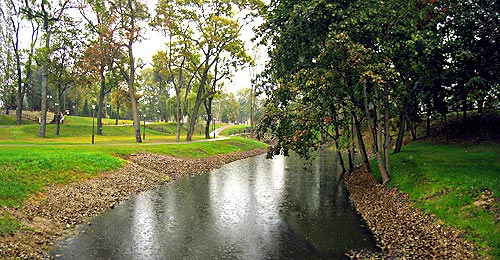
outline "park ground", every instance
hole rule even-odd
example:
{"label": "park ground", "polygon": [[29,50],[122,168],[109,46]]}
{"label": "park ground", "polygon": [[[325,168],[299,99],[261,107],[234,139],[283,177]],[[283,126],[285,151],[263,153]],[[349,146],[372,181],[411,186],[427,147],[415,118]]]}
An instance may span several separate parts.
{"label": "park ground", "polygon": [[[78,224],[110,207],[130,194],[162,184],[183,175],[203,172],[227,162],[263,152],[264,144],[242,138],[234,138],[213,142],[200,142],[172,144],[174,127],[168,124],[147,124],[145,144],[133,144],[133,129],[127,125],[117,126],[105,125],[104,136],[96,136],[96,145],[90,145],[91,118],[70,117],[62,128],[60,137],[50,135],[45,139],[36,138],[38,125],[28,123],[21,126],[12,126],[11,118],[0,116],[0,190],[0,238],[1,256],[40,256],[47,252],[54,240]],[[396,258],[415,256],[411,244],[424,248],[426,239],[408,236],[420,225],[436,225],[453,234],[451,242],[468,247],[462,251],[467,257],[471,251],[474,257],[496,259],[500,258],[500,213],[499,209],[500,175],[500,150],[498,143],[470,138],[468,142],[457,140],[452,144],[442,144],[442,139],[426,139],[410,142],[401,153],[392,155],[392,180],[387,188],[374,183],[374,187],[385,194],[380,197],[371,197],[367,207],[355,202],[356,206],[371,228],[383,250],[393,252],[392,256]],[[384,214],[372,214],[385,208],[376,205],[387,205],[393,199],[408,211],[401,211],[431,222],[416,221],[401,223],[388,223],[376,219]],[[64,209],[60,205],[71,205],[65,199],[97,185],[96,181],[107,186],[113,182],[118,188],[114,191],[81,197],[82,201]],[[426,249],[425,254],[445,257],[454,254],[437,247],[435,253]],[[391,239],[403,241],[402,248],[393,248]],[[401,235],[393,237],[383,237],[388,233],[386,227]],[[371,177],[361,173],[350,177],[360,180]],[[193,165],[193,170],[181,172],[185,165]],[[85,209],[80,206],[90,202],[94,205]],[[158,165],[150,170],[143,170],[149,165]],[[133,188],[125,183],[137,183]],[[392,254],[378,255],[382,259]],[[53,126],[49,124],[48,133],[52,131]],[[178,166],[165,167],[165,163]],[[203,139],[201,134],[194,139]],[[25,241],[18,239],[24,235]],[[138,175],[140,171],[147,175]],[[70,193],[61,193],[62,189]],[[53,205],[48,201],[57,201]],[[377,199],[383,204],[376,204]],[[425,241],[417,244],[416,240]]]}

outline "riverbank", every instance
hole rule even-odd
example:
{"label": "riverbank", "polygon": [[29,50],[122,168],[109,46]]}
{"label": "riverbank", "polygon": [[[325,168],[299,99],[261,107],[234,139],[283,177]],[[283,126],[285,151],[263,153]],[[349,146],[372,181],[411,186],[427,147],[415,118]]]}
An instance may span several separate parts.
{"label": "riverbank", "polygon": [[362,251],[358,252],[354,251],[347,254],[353,259],[478,259],[474,246],[466,241],[463,232],[450,227],[440,220],[415,208],[413,203],[409,196],[399,191],[395,188],[390,188],[383,186],[367,172],[357,171],[351,175],[344,177],[350,194],[350,198],[358,212],[366,222],[374,235],[378,245],[382,249],[381,253],[368,252]]}
{"label": "riverbank", "polygon": [[197,159],[182,159],[168,156],[145,153],[141,154],[132,154],[126,157],[127,162],[124,167],[116,171],[101,174],[89,179],[65,185],[49,187],[44,192],[32,197],[24,203],[22,207],[16,209],[10,208],[0,209],[0,214],[8,214],[21,221],[22,227],[15,234],[8,234],[0,237],[0,258],[33,258],[38,259],[43,258],[56,240],[64,235],[72,232],[74,226],[109,209],[132,194],[147,190],[184,176],[199,174],[218,168],[227,163],[264,153],[266,149],[255,149],[249,151],[235,152]]}

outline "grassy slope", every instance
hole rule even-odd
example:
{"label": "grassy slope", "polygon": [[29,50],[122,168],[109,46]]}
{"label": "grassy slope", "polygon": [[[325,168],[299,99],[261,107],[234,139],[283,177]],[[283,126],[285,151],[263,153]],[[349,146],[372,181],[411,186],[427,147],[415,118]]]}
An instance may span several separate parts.
{"label": "grassy slope", "polygon": [[[392,178],[390,185],[398,188],[412,197],[417,202],[416,206],[427,212],[435,215],[450,225],[466,231],[468,239],[477,242],[482,248],[489,248],[489,254],[496,258],[500,258],[500,227],[498,218],[498,200],[496,205],[497,211],[474,207],[473,202],[481,197],[483,190],[488,189],[498,199],[500,196],[500,147],[496,144],[452,145],[437,145],[427,141],[418,141],[404,147],[403,152],[391,156]],[[375,172],[377,167],[372,167]]]}
{"label": "grassy slope", "polygon": [[[65,124],[61,126],[61,136],[54,136],[55,125],[48,125],[47,132],[47,137],[42,139],[37,137],[39,125],[28,124],[19,126],[12,125],[9,117],[0,117],[0,123],[5,125],[0,128],[0,207],[20,207],[26,198],[38,192],[42,192],[48,186],[67,183],[91,177],[105,171],[114,170],[122,166],[125,161],[119,157],[134,153],[149,152],[187,158],[196,158],[266,147],[264,144],[249,139],[239,138],[210,142],[165,144],[164,141],[174,141],[175,124],[167,123],[147,124],[146,141],[142,143],[134,143],[133,126],[104,126],[104,134],[96,137],[96,145],[90,145],[92,125],[92,119],[83,117],[66,117]],[[0,216],[0,234],[11,233],[22,226],[9,214],[5,213]],[[163,132],[155,131],[158,126],[162,127]],[[202,135],[195,135],[195,139],[202,139]]]}
{"label": "grassy slope", "polygon": [[[61,125],[60,135],[56,137],[55,132],[56,125],[52,124],[47,124],[46,138],[42,139],[38,138],[39,124],[30,124],[18,126],[14,126],[10,123],[8,127],[0,127],[0,144],[24,144],[39,143],[70,144],[77,143],[86,144],[90,143],[92,130],[92,118],[84,117],[66,116],[65,123]],[[114,125],[114,120],[108,119],[103,119],[103,135],[95,135],[95,143],[135,143],[134,133],[133,125]],[[175,137],[176,127],[174,123],[157,123],[146,125],[146,138],[145,142],[171,142],[175,141]],[[204,139],[204,135],[200,135],[197,128],[192,140],[197,140]],[[186,133],[186,128],[181,129],[181,140],[185,139]],[[143,131],[143,125],[141,125],[141,135]]]}
{"label": "grassy slope", "polygon": [[[14,125],[16,121],[16,117],[12,115],[5,115],[1,114],[0,117],[0,125]],[[36,123],[28,120],[23,119],[23,124],[34,124]],[[14,113],[15,115],[15,110]]]}
{"label": "grassy slope", "polygon": [[251,127],[248,125],[233,125],[223,130],[220,134],[220,135],[225,136],[230,136],[230,135],[238,133],[238,131],[242,131]]}

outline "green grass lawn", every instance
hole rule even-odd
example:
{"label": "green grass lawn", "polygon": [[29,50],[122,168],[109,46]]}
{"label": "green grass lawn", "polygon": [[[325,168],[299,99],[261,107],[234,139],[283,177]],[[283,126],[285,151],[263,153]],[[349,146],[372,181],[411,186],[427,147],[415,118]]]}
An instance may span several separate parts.
{"label": "green grass lawn", "polygon": [[[92,118],[66,116],[65,124],[61,125],[61,136],[55,136],[55,125],[47,124],[47,138],[37,138],[39,124],[33,124],[13,125],[10,116],[0,116],[3,125],[0,129],[0,207],[20,207],[26,199],[52,185],[64,184],[92,177],[106,171],[115,170],[121,167],[125,162],[121,157],[134,153],[148,152],[186,158],[198,158],[265,147],[265,144],[245,138],[235,138],[206,142],[183,142],[175,143],[175,123],[158,123],[146,125],[146,140],[142,143],[135,143],[133,126],[127,125],[114,126],[105,124],[103,128],[103,135],[95,135],[96,143],[91,145]],[[11,233],[22,227],[17,220],[7,213],[2,213],[0,217],[0,234]],[[193,139],[204,139],[204,135],[196,134]],[[186,131],[184,128],[181,133],[184,140]],[[160,132],[158,127],[163,128]]]}
{"label": "green grass lawn", "polygon": [[229,136],[233,134],[237,134],[240,130],[241,131],[245,130],[251,127],[248,125],[233,125],[223,130],[220,134],[222,136]]}
{"label": "green grass lawn", "polygon": [[[452,226],[466,231],[468,240],[475,242],[496,259],[500,259],[500,223],[498,217],[500,217],[499,207],[500,189],[500,146],[496,144],[447,145],[437,145],[427,141],[418,141],[404,147],[402,152],[391,156],[391,178],[390,186],[396,187],[402,191],[410,195],[412,199],[416,201],[416,206],[431,214],[435,214],[439,218]],[[475,207],[473,203],[478,200],[486,189],[492,192],[493,196],[497,198],[496,204],[490,209]],[[372,169],[377,172],[377,168],[373,165]]]}
{"label": "green grass lawn", "polygon": [[[91,143],[92,127],[92,118],[88,117],[66,116],[65,123],[61,125],[60,133],[59,137],[55,135],[56,124],[47,124],[46,138],[38,138],[39,124],[34,124],[12,125],[16,118],[9,116],[1,116],[0,118],[7,123],[0,127],[0,144],[28,144],[35,143],[72,144],[77,143],[82,144]],[[99,135],[95,134],[95,141],[97,143],[105,144],[114,143],[135,143],[134,128],[130,125],[133,121],[119,120],[125,124],[114,125],[114,119],[103,119],[103,134]],[[146,126],[146,138],[143,142],[172,142],[176,141],[175,135],[176,131],[176,123],[148,123]],[[201,131],[203,126],[198,125],[194,133],[193,140],[205,139],[204,133]],[[184,125],[181,129],[181,141],[185,140],[187,131]],[[143,135],[144,127],[141,123],[141,135]],[[97,120],[95,120],[95,133],[97,130]]]}
{"label": "green grass lawn", "polygon": [[[15,115],[8,115],[0,114],[0,126],[6,126],[15,125],[16,119]],[[23,119],[22,120],[23,124],[35,124],[35,122],[29,120]],[[12,112],[15,114],[15,111]]]}

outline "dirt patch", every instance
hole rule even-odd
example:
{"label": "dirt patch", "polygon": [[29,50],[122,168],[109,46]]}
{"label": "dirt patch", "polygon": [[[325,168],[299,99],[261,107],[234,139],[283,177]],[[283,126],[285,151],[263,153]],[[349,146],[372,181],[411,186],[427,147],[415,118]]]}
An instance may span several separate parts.
{"label": "dirt patch", "polygon": [[353,259],[478,259],[474,246],[465,240],[463,232],[446,226],[442,221],[413,207],[413,203],[406,194],[400,193],[396,188],[388,188],[379,184],[369,173],[359,171],[345,178],[350,193],[350,197],[356,209],[367,223],[383,253],[378,253],[362,251],[353,251],[348,254]]}
{"label": "dirt patch", "polygon": [[105,173],[91,179],[66,185],[50,187],[44,193],[33,196],[25,202],[23,208],[13,209],[6,208],[0,209],[0,213],[8,213],[20,220],[25,227],[12,235],[0,236],[0,258],[42,259],[47,257],[47,253],[55,241],[68,232],[72,232],[74,226],[81,223],[90,218],[98,215],[109,208],[113,208],[117,203],[126,199],[132,194],[148,190],[163,184],[168,180],[174,180],[184,176],[199,174],[218,168],[227,163],[265,153],[265,149],[257,149],[252,151],[238,152],[199,159],[184,159],[152,154],[142,154],[127,156],[129,161],[124,167],[117,171]]}

